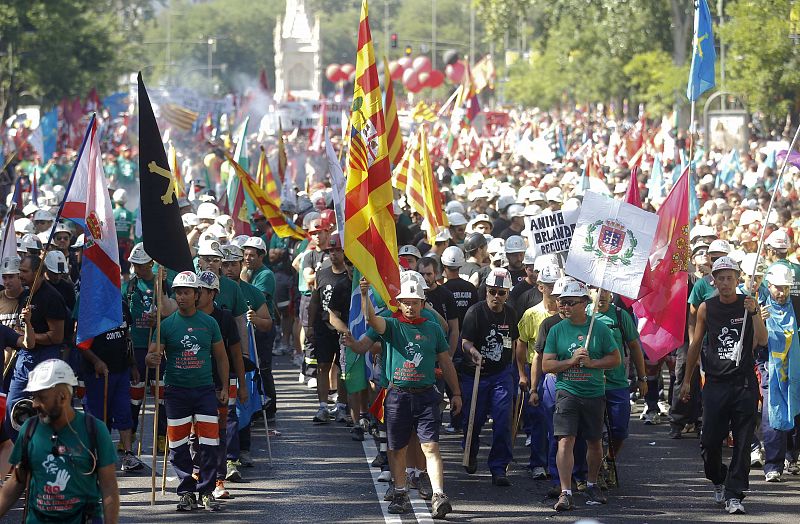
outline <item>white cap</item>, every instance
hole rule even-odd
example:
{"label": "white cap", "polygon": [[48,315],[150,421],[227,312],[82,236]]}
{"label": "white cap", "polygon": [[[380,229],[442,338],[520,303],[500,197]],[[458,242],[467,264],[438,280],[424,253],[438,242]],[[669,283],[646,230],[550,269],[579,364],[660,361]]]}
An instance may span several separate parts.
{"label": "white cap", "polygon": [[487,251],[489,254],[498,253],[503,253],[505,248],[505,240],[499,237],[496,237],[491,239],[488,243],[487,247]]}
{"label": "white cap", "polygon": [[220,247],[221,252],[223,253],[223,262],[235,262],[243,260],[243,252],[241,248],[233,244],[228,244]]}
{"label": "white cap", "polygon": [[396,297],[398,299],[418,299],[425,300],[425,294],[421,284],[412,278],[404,282],[401,282],[400,287],[400,291]]}
{"label": "white cap", "polygon": [[731,250],[730,244],[726,240],[719,239],[712,241],[708,248],[708,254],[713,252],[720,253],[729,254]]}
{"label": "white cap", "polygon": [[2,264],[0,264],[0,274],[4,275],[19,274],[19,269],[21,261],[20,257],[16,256],[9,257],[2,258]]}
{"label": "white cap", "polygon": [[756,253],[746,253],[741,261],[740,265],[742,272],[747,275],[764,275],[766,267],[763,257],[759,257]]}
{"label": "white cap", "polygon": [[565,286],[569,283],[577,281],[573,277],[567,276],[561,276],[554,284],[553,291],[550,293],[555,296],[559,296],[563,291]]}
{"label": "white cap", "polygon": [[466,211],[462,203],[454,200],[447,203],[445,207],[445,212],[448,214],[456,212],[460,213],[465,216]]}
{"label": "white cap", "polygon": [[51,222],[55,220],[55,216],[51,212],[47,210],[39,209],[34,213],[33,222],[40,221],[49,221]]}
{"label": "white cap", "polygon": [[127,201],[127,192],[124,188],[120,188],[113,192],[113,200],[124,205]]}
{"label": "white cap", "polygon": [[507,213],[509,218],[521,218],[525,216],[525,210],[524,206],[518,204],[514,204],[508,207]]}
{"label": "white cap", "polygon": [[60,359],[49,359],[40,363],[29,373],[27,386],[24,391],[29,392],[36,392],[48,389],[58,384],[66,384],[74,387],[78,385],[76,376],[70,365]]}
{"label": "white cap", "polygon": [[739,273],[740,269],[737,263],[731,258],[727,256],[722,256],[716,260],[713,264],[712,269],[712,274],[722,270],[733,270]]}
{"label": "white cap", "polygon": [[85,247],[84,246],[85,240],[85,236],[82,232],[70,247],[74,248],[76,249]]}
{"label": "white cap", "polygon": [[504,248],[505,254],[518,253],[524,253],[526,250],[526,246],[525,241],[523,237],[518,235],[512,235],[507,238],[505,242]]}
{"label": "white cap", "polygon": [[562,276],[561,271],[558,265],[548,264],[543,269],[539,271],[537,282],[548,284],[554,284]]}
{"label": "white cap", "polygon": [[213,272],[209,271],[201,271],[197,276],[197,287],[200,288],[215,290],[219,291],[219,279],[218,275]]}
{"label": "white cap", "polygon": [[209,242],[200,242],[198,249],[197,256],[203,256],[222,257],[224,256],[220,248],[219,242],[215,241]]}
{"label": "white cap", "polygon": [[45,257],[45,266],[48,271],[59,274],[67,274],[69,271],[68,265],[64,254],[60,251],[56,250],[52,250],[47,253]]}
{"label": "white cap", "polygon": [[537,255],[535,247],[531,247],[526,250],[524,255],[523,264],[526,265],[534,265],[534,270],[538,269],[535,267]]}
{"label": "white cap", "polygon": [[460,248],[456,246],[450,246],[444,250],[441,256],[441,262],[443,266],[452,267],[459,267],[463,266],[465,262],[465,258],[464,254]]}
{"label": "white cap", "polygon": [[710,237],[708,236],[716,237],[717,235],[716,231],[711,226],[700,224],[693,227],[690,231],[689,238],[690,236],[690,241],[694,241],[697,237]]}
{"label": "white cap", "polygon": [[448,221],[450,226],[460,226],[465,225],[468,223],[466,219],[462,213],[458,212],[452,212],[447,214]]}
{"label": "white cap", "polygon": [[511,280],[511,276],[508,270],[504,268],[494,268],[487,276],[485,283],[486,287],[498,287],[507,289],[511,289],[512,285]]}
{"label": "white cap", "polygon": [[413,256],[418,259],[423,258],[418,248],[412,245],[402,245],[399,250],[399,256]]}
{"label": "white cap", "polygon": [[792,286],[794,283],[794,273],[791,268],[783,264],[773,264],[769,269],[765,277],[765,278],[769,284],[777,286]]}
{"label": "white cap", "polygon": [[19,234],[33,233],[34,229],[34,224],[30,219],[26,218],[21,218],[14,221],[15,232]]}
{"label": "white cap", "polygon": [[193,288],[197,288],[199,287],[197,275],[190,271],[184,271],[177,274],[173,281],[172,288],[184,287]]}
{"label": "white cap", "polygon": [[766,245],[776,250],[789,250],[791,242],[787,232],[779,229],[774,231],[767,237],[766,241]]}
{"label": "white cap", "polygon": [[135,264],[146,264],[150,263],[153,259],[145,251],[143,243],[140,242],[134,245],[128,258],[128,262]]}
{"label": "white cap", "polygon": [[564,287],[560,294],[560,298],[573,297],[577,298],[582,297],[588,297],[589,293],[588,289],[585,283],[578,281],[573,279],[573,280],[564,284]]}
{"label": "white cap", "polygon": [[198,207],[197,211],[197,215],[198,219],[206,219],[215,220],[220,215],[219,208],[214,203],[210,202],[202,202]]}
{"label": "white cap", "polygon": [[267,247],[264,241],[261,237],[253,236],[247,239],[241,247],[243,248],[253,248],[261,251],[265,253],[267,252]]}

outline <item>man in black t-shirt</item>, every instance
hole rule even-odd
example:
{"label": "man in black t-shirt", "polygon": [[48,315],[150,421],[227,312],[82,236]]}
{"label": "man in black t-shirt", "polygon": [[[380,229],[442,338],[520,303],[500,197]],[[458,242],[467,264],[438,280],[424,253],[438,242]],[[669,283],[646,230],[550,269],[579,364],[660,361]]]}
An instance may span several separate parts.
{"label": "man in black t-shirt", "polygon": [[460,270],[465,261],[464,255],[460,248],[452,246],[446,249],[442,256],[442,264],[444,268],[444,275],[446,280],[443,287],[452,292],[457,313],[459,330],[463,329],[463,321],[468,309],[478,301],[477,294],[477,288],[472,284],[460,276]]}
{"label": "man in black t-shirt", "polygon": [[[715,261],[712,267],[713,282],[719,294],[702,302],[698,308],[694,334],[688,350],[685,376],[692,376],[702,349],[703,367],[705,374],[705,385],[702,392],[703,416],[703,429],[701,437],[701,452],[706,476],[714,485],[714,497],[716,504],[724,503],[729,514],[745,513],[741,500],[749,486],[750,452],[756,423],[759,384],[754,371],[754,349],[768,343],[768,334],[754,297],[747,295],[738,295],[736,291],[740,276],[739,265],[732,259],[724,255]],[[726,469],[722,462],[722,444],[730,429],[733,433],[734,447],[730,464]],[[692,381],[684,381],[680,390],[680,400],[687,403],[692,393]],[[703,347],[703,341],[707,338],[708,343]]]}
{"label": "man in black t-shirt", "polygon": [[447,321],[448,327],[446,334],[449,342],[449,350],[451,357],[455,354],[458,344],[460,333],[458,318],[458,313],[454,297],[452,291],[438,284],[438,279],[441,274],[438,261],[434,258],[430,257],[424,257],[418,263],[417,267],[418,271],[423,277],[427,286],[425,290],[426,298],[426,302]]}
{"label": "man in black t-shirt", "polygon": [[468,420],[476,365],[481,365],[481,370],[469,461],[466,471],[471,474],[476,472],[480,430],[490,414],[493,421],[492,444],[488,459],[493,484],[499,486],[511,486],[505,471],[512,458],[511,425],[511,414],[516,383],[512,372],[515,342],[518,337],[518,318],[516,312],[506,304],[511,286],[511,276],[505,268],[495,268],[486,279],[487,299],[470,307],[465,317],[462,338],[462,346],[465,357],[460,367],[461,389],[464,399],[464,420]]}
{"label": "man in black t-shirt", "polygon": [[537,286],[538,271],[535,266],[536,254],[535,248],[529,248],[524,252],[523,263],[525,276],[520,282],[516,283],[510,293],[509,304],[518,312],[520,316],[529,308],[539,303],[542,299],[542,295]]}
{"label": "man in black t-shirt", "polygon": [[18,350],[12,378],[7,397],[7,405],[5,421],[5,430],[12,440],[16,441],[17,431],[11,426],[10,415],[14,405],[19,399],[30,397],[24,390],[28,381],[28,374],[37,364],[45,360],[61,357],[61,347],[64,337],[64,324],[67,319],[67,310],[62,297],[45,279],[41,278],[36,282],[36,286],[32,288],[41,260],[37,255],[25,255],[20,263],[19,276],[22,284],[30,289],[19,297],[21,307],[27,303],[28,295],[32,293],[31,306],[31,323],[34,329],[36,346],[33,350],[25,349]]}

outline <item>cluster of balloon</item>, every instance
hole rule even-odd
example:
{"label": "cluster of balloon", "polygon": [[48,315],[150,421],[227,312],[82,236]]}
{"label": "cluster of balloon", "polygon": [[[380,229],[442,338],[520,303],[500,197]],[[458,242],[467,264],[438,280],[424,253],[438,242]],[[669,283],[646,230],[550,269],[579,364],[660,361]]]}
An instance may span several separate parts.
{"label": "cluster of balloon", "polygon": [[425,56],[419,56],[413,59],[410,57],[404,56],[396,61],[392,61],[389,65],[389,72],[392,80],[400,80],[406,90],[412,93],[416,93],[420,91],[424,88],[434,88],[438,87],[443,83],[445,76],[443,72],[432,69],[432,65],[430,59]]}
{"label": "cluster of balloon", "polygon": [[344,82],[353,82],[355,77],[355,65],[347,63],[349,64],[330,64],[326,69],[325,74],[327,79],[333,83]]}

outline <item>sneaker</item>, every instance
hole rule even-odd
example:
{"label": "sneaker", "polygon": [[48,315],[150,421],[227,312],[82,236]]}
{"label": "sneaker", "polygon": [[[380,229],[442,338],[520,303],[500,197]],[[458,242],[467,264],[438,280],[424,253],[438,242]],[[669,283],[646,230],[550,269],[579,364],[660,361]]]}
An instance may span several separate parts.
{"label": "sneaker", "polygon": [[669,414],[670,408],[670,404],[667,402],[662,400],[658,402],[659,415],[663,416],[667,416]]}
{"label": "sneaker", "polygon": [[201,495],[200,501],[200,505],[204,510],[209,511],[215,512],[220,511],[221,507],[216,501],[214,495],[210,493],[206,493]]}
{"label": "sneaker", "polygon": [[388,469],[381,471],[381,472],[378,477],[378,481],[381,482],[390,482],[392,478],[391,471]]}
{"label": "sneaker", "polygon": [[232,482],[237,482],[241,481],[242,477],[239,471],[237,466],[239,465],[237,461],[228,460],[227,463],[226,473],[225,480]]}
{"label": "sneaker", "polygon": [[752,450],[750,457],[751,463],[750,461],[751,468],[756,467],[761,467],[764,462],[764,456],[763,452],[760,447]]}
{"label": "sneaker", "polygon": [[511,482],[506,475],[501,473],[502,474],[492,475],[492,484],[499,487],[507,487],[511,486]]}
{"label": "sneaker", "polygon": [[400,491],[394,490],[393,499],[388,508],[388,512],[392,514],[401,514],[409,512],[411,509],[411,504],[407,490]]}
{"label": "sneaker", "polygon": [[782,481],[782,477],[781,472],[777,471],[770,471],[765,474],[765,478],[766,482],[770,482],[775,483],[780,482]]}
{"label": "sneaker", "polygon": [[660,417],[659,413],[645,412],[642,419],[646,425],[658,425],[660,422]]}
{"label": "sneaker", "polygon": [[587,485],[588,487],[587,481],[583,480],[577,480],[576,483],[576,490],[579,492],[585,492],[587,489]]}
{"label": "sneaker", "polygon": [[144,468],[144,465],[140,459],[130,451],[125,451],[121,461],[121,470],[124,472],[133,472],[138,471]]}
{"label": "sneaker", "polygon": [[414,475],[414,472],[407,472],[406,477],[406,483],[407,489],[412,490],[410,489],[418,490],[418,483],[419,477]]}
{"label": "sneaker", "polygon": [[725,501],[724,496],[725,488],[724,484],[714,484],[713,494],[714,500],[717,504],[721,504]]}
{"label": "sneaker", "polygon": [[330,420],[330,413],[326,407],[320,407],[319,409],[313,418],[313,423],[328,423]]}
{"label": "sneaker", "polygon": [[419,475],[416,480],[417,480],[417,487],[419,494],[420,498],[424,500],[431,500],[433,495],[432,488],[429,476],[427,472],[423,470]]}
{"label": "sneaker", "polygon": [[197,508],[198,506],[196,496],[192,493],[185,493],[180,495],[179,496],[179,501],[177,505],[177,511],[182,512],[187,512]]}
{"label": "sneaker", "polygon": [[359,426],[358,426],[351,428],[351,436],[352,440],[357,441],[364,441],[365,439],[365,432],[363,428]]}
{"label": "sneaker", "polygon": [[547,474],[544,468],[540,466],[537,466],[533,468],[529,468],[528,472],[531,479],[538,480],[542,480],[547,478]]}
{"label": "sneaker", "polygon": [[788,473],[792,475],[796,475],[800,474],[800,466],[797,461],[786,461],[785,466],[787,474]]}
{"label": "sneaker", "polygon": [[307,383],[307,388],[310,389],[316,389],[317,387],[317,379],[313,377],[309,379]]}
{"label": "sneaker", "polygon": [[394,485],[392,481],[389,481],[389,485],[384,495],[383,500],[386,501],[390,502],[393,500],[394,494]]}
{"label": "sneaker", "polygon": [[231,499],[230,494],[224,485],[224,481],[217,479],[215,488],[213,492],[214,499]]}
{"label": "sneaker", "polygon": [[561,490],[559,497],[558,495],[558,500],[554,506],[555,511],[567,511],[573,509],[573,505],[572,496]]}
{"label": "sneaker", "polygon": [[432,517],[435,519],[443,519],[448,513],[452,511],[452,507],[448,498],[444,493],[437,493],[432,495]]}
{"label": "sneaker", "polygon": [[383,454],[379,452],[376,456],[371,463],[371,467],[376,468],[381,468],[386,465],[388,464],[388,462],[387,457]]}
{"label": "sneaker", "polygon": [[607,504],[607,499],[598,485],[596,484],[592,486],[587,486],[585,493],[587,498],[586,503],[588,505],[596,505]]}
{"label": "sneaker", "polygon": [[250,454],[249,450],[241,450],[239,454],[239,458],[238,462],[240,466],[246,467],[250,468],[254,466],[254,464]]}
{"label": "sneaker", "polygon": [[347,423],[347,415],[346,410],[337,407],[334,412],[334,418],[337,423]]}
{"label": "sneaker", "polygon": [[298,376],[298,383],[302,384],[305,383],[306,379],[306,377],[304,373],[302,372],[300,372]]}
{"label": "sneaker", "polygon": [[726,511],[730,514],[745,514],[746,512],[744,507],[740,499],[736,498],[732,498],[725,501],[725,505]]}

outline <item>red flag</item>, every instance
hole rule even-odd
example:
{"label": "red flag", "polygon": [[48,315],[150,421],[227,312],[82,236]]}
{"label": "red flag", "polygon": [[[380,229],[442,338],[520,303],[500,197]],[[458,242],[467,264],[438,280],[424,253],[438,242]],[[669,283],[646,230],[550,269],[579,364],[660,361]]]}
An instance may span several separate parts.
{"label": "red flag", "polygon": [[641,342],[649,360],[655,361],[683,344],[686,326],[686,315],[688,284],[688,263],[690,254],[689,237],[689,208],[688,165],[658,211],[659,221],[650,255],[650,264],[652,268],[649,272],[651,287],[648,293],[635,302],[632,307],[639,320],[639,329]]}
{"label": "red flag", "polygon": [[384,420],[384,402],[386,395],[386,388],[381,388],[373,403],[369,409],[369,411],[375,418],[381,422],[385,421]]}
{"label": "red flag", "polygon": [[642,208],[641,197],[638,185],[638,173],[639,169],[638,166],[634,166],[632,170],[631,169],[629,184],[624,202],[634,205],[639,208]]}

